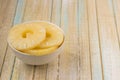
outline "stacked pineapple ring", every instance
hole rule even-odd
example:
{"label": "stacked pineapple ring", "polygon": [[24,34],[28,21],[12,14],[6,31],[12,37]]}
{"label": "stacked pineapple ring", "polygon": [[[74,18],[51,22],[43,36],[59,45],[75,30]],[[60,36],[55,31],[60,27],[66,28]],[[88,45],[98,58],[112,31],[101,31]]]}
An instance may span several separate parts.
{"label": "stacked pineapple ring", "polygon": [[60,28],[59,29],[56,25],[46,22],[28,22],[30,23],[25,23],[16,25],[13,27],[11,29],[8,36],[8,42],[16,49],[25,53],[27,53],[33,55],[42,55],[50,53],[57,49],[62,43],[64,39],[64,37],[63,33]]}

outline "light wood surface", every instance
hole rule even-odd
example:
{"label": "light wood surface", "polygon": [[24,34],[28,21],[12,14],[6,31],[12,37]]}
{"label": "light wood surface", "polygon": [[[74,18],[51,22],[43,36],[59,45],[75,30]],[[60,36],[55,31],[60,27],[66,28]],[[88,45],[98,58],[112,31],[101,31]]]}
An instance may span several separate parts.
{"label": "light wood surface", "polygon": [[[119,0],[0,0],[0,80],[120,80],[120,4],[119,6],[120,2]],[[16,57],[9,47],[7,43],[7,38],[8,32],[13,25],[24,22],[28,21],[32,21],[35,20],[40,20],[49,21],[56,24],[64,30],[66,38],[65,39],[65,45],[64,52],[59,55],[55,60],[47,64],[38,66],[33,66],[27,65],[25,64]]]}

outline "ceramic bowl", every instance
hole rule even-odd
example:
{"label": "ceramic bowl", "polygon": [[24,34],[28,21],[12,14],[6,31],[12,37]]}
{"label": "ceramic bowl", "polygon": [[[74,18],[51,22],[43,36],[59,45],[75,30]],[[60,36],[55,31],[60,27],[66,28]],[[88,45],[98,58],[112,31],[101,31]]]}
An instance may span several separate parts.
{"label": "ceramic bowl", "polygon": [[[57,58],[58,55],[63,52],[64,44],[65,40],[65,36],[63,30],[61,29],[56,25],[52,23],[48,22],[46,23],[52,24],[59,28],[63,33],[64,37],[64,40],[60,47],[58,48],[53,52],[48,54],[43,55],[39,55],[35,56],[36,55],[31,55],[27,53],[22,52],[18,50],[13,47],[12,46],[8,41],[8,43],[10,47],[15,54],[15,56],[21,60],[23,62],[30,65],[41,65],[46,64],[52,61]],[[32,22],[45,22],[43,21],[29,21]]]}

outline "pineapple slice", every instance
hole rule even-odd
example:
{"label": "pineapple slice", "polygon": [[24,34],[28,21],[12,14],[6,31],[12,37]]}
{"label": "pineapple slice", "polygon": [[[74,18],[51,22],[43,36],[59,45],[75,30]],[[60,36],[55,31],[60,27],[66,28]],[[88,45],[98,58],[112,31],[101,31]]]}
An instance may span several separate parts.
{"label": "pineapple slice", "polygon": [[23,23],[25,24],[20,24],[16,25],[13,27],[12,28],[9,33],[8,37],[8,41],[12,46],[18,50],[26,50],[31,49],[35,47],[40,44],[43,40],[45,40],[46,35],[46,31],[44,27],[42,27],[38,24],[28,23]]}
{"label": "pineapple slice", "polygon": [[59,46],[63,41],[64,38],[63,33],[60,29],[58,29],[60,28],[55,25],[47,22],[35,22],[33,23],[38,24],[42,26],[46,29],[46,38],[42,43],[41,42],[39,46],[36,47],[41,48],[47,48],[55,46]]}
{"label": "pineapple slice", "polygon": [[58,47],[56,46],[48,48],[41,49],[39,48],[36,48],[28,50],[24,50],[23,52],[31,55],[35,55],[38,56],[47,54],[55,51]]}

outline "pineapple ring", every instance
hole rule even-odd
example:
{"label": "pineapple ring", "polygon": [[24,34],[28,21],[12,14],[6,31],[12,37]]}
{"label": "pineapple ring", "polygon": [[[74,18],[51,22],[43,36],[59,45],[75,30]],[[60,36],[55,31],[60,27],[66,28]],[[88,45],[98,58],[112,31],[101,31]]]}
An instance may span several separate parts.
{"label": "pineapple ring", "polygon": [[31,49],[35,47],[39,44],[44,40],[46,36],[46,32],[45,28],[44,28],[37,24],[27,23],[23,23],[25,24],[20,24],[16,25],[13,27],[12,28],[9,33],[8,37],[8,41],[12,46],[18,50],[26,50]]}
{"label": "pineapple ring", "polygon": [[30,49],[32,50],[26,50],[22,52],[24,52],[31,55],[36,55],[37,56],[44,55],[50,53],[54,51],[59,47],[55,46],[53,47],[41,49],[39,48]]}
{"label": "pineapple ring", "polygon": [[64,38],[63,33],[60,29],[60,28],[55,25],[51,23],[46,22],[42,21],[44,22],[35,22],[33,23],[38,24],[42,26],[46,29],[46,38],[42,43],[41,42],[39,46],[36,47],[40,48],[47,48],[55,46],[59,46],[63,41]]}

